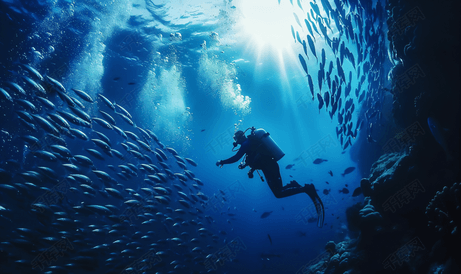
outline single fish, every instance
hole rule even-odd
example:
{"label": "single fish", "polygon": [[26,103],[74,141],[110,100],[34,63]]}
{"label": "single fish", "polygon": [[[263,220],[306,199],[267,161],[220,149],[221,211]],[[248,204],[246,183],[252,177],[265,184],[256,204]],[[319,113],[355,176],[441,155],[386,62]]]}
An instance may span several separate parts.
{"label": "single fish", "polygon": [[297,41],[301,44],[302,43],[300,38],[299,33],[300,32],[296,31],[296,37]]}
{"label": "single fish", "polygon": [[295,20],[300,27],[302,28],[302,26],[298,17],[295,12],[294,14],[293,12],[293,14],[295,18]]}
{"label": "single fish", "polygon": [[26,64],[20,64],[21,67],[25,70],[32,76],[32,75],[38,79],[38,80],[43,81],[44,81],[44,79],[42,75],[34,68]]}
{"label": "single fish", "polygon": [[74,92],[76,94],[81,98],[86,101],[92,103],[94,102],[90,95],[85,92],[81,90],[75,89],[72,88],[72,89]]}
{"label": "single fish", "polygon": [[37,150],[39,151],[31,151],[31,152],[35,157],[48,161],[53,162],[57,161],[57,157],[53,154],[47,151],[41,150]]}
{"label": "single fish", "polygon": [[58,81],[51,77],[47,76],[45,76],[45,82],[55,91],[57,91],[63,93],[67,93],[67,92],[63,85]]}
{"label": "single fish", "polygon": [[[195,167],[197,167],[197,163],[191,159],[189,158],[184,158],[189,164]],[[164,154],[165,155],[164,159],[166,160],[166,155]]]}
{"label": "single fish", "polygon": [[333,69],[333,65],[334,67],[333,62],[334,61],[330,61],[329,66],[329,68],[328,73],[331,74]]}
{"label": "single fish", "polygon": [[32,115],[34,119],[41,127],[43,129],[47,132],[52,134],[56,136],[59,136],[59,132],[49,121],[42,117],[38,115],[32,114]]}
{"label": "single fish", "polygon": [[89,158],[83,155],[74,155],[73,158],[77,163],[78,164],[85,167],[89,167],[94,165],[92,160]]}
{"label": "single fish", "polygon": [[309,59],[307,52],[307,45],[305,40],[303,40],[302,43],[303,46],[303,50],[307,58]]}
{"label": "single fish", "polygon": [[126,109],[119,105],[115,103],[114,106],[116,107],[117,111],[121,112],[126,116],[131,119],[133,119],[132,116]]}
{"label": "single fish", "polygon": [[0,88],[0,100],[5,101],[13,102],[13,100],[10,94],[2,88]]}
{"label": "single fish", "polygon": [[66,121],[71,122],[72,124],[79,125],[80,127],[82,121],[81,119],[70,113],[69,112],[61,111],[58,110],[59,115],[63,117]]}
{"label": "single fish", "polygon": [[6,81],[5,83],[9,85],[7,86],[11,89],[10,90],[14,92],[22,95],[26,95],[26,93],[22,87],[15,83],[10,81]]}
{"label": "single fish", "polygon": [[344,120],[343,116],[340,112],[338,115],[338,124],[342,125],[343,124],[343,120]]}
{"label": "single fish", "polygon": [[312,28],[311,28],[310,24],[307,19],[304,19],[305,24],[310,34],[314,39],[315,41],[315,36],[314,36]]}
{"label": "single fish", "polygon": [[325,66],[326,60],[326,55],[325,50],[326,49],[322,48],[322,53],[321,54],[322,58],[322,62],[323,66]]}
{"label": "single fish", "polygon": [[[102,154],[98,151],[94,149],[86,149],[89,154],[97,159],[102,160],[102,161],[105,160]],[[106,151],[105,151],[106,153],[108,152]]]}
{"label": "single fish", "polygon": [[100,118],[94,117],[95,118],[90,118],[94,121],[99,125],[104,128],[112,130],[113,128],[108,122]]}
{"label": "single fish", "polygon": [[343,190],[339,190],[339,193],[348,194],[349,192],[350,191],[346,188],[341,189]]}
{"label": "single fish", "polygon": [[319,114],[322,107],[323,107],[324,103],[323,99],[320,93],[317,94],[317,95],[319,103],[318,109],[319,107]]}
{"label": "single fish", "polygon": [[94,143],[104,151],[110,151],[111,147],[105,142],[99,139],[91,139]]}
{"label": "single fish", "polygon": [[45,90],[41,85],[37,83],[33,80],[30,78],[26,76],[22,76],[21,78],[23,79],[25,83],[26,83],[35,90],[35,92],[39,95],[44,96],[46,95],[46,91]]}
{"label": "single fish", "polygon": [[315,217],[311,217],[307,220],[309,224],[310,223],[313,223],[317,221],[317,218]]}
{"label": "single fish", "polygon": [[346,168],[343,174],[341,174],[343,177],[348,174],[352,172],[357,168],[353,167],[349,167],[347,168]]}
{"label": "single fish", "polygon": [[321,93],[323,81],[324,73],[323,69],[321,68],[318,72],[318,78],[319,92]]}
{"label": "single fish", "polygon": [[316,99],[315,98],[314,93],[314,86],[312,78],[308,73],[307,77],[308,75],[308,82],[309,86],[312,96],[312,100]]}
{"label": "single fish", "polygon": [[300,61],[303,68],[306,73],[307,75],[308,73],[307,65],[302,55],[300,53],[298,56]]}
{"label": "single fish", "polygon": [[121,113],[116,112],[116,114],[117,114],[127,123],[132,126],[134,126],[134,124],[132,120],[127,116]]}
{"label": "single fish", "polygon": [[274,211],[268,211],[270,212],[264,212],[261,216],[260,218],[263,218],[261,219],[266,218]]}
{"label": "single fish", "polygon": [[75,107],[76,105],[75,103],[69,95],[66,95],[68,94],[60,91],[57,91],[58,96],[60,97],[62,101],[66,102],[66,104],[70,107]]}
{"label": "single fish", "polygon": [[316,55],[316,52],[314,43],[312,39],[308,34],[307,37],[307,38],[309,46],[311,50],[311,51],[317,60],[318,62],[318,59]]}
{"label": "single fish", "polygon": [[52,150],[57,153],[64,157],[68,158],[72,157],[72,153],[66,147],[59,145],[52,145],[50,146],[51,150]]}
{"label": "single fish", "polygon": [[80,118],[88,123],[91,123],[91,117],[85,112],[78,108],[69,106],[69,109],[76,115]]}
{"label": "single fish", "polygon": [[55,109],[55,105],[52,102],[45,98],[37,96],[36,98],[43,106],[49,110],[53,110]]}
{"label": "single fish", "polygon": [[107,106],[113,110],[115,110],[115,107],[113,103],[108,99],[104,96],[102,94],[98,94],[99,97],[106,105]]}
{"label": "single fish", "polygon": [[77,129],[70,128],[69,131],[70,129],[71,134],[72,134],[78,137],[79,139],[84,140],[89,140],[89,139],[85,133]]}
{"label": "single fish", "polygon": [[301,4],[300,0],[297,0],[297,2],[298,6],[302,9],[300,10],[303,10],[303,8]]}
{"label": "single fish", "polygon": [[324,99],[326,107],[326,109],[329,107],[330,95],[328,91],[324,93]]}
{"label": "single fish", "polygon": [[128,131],[124,131],[127,136],[134,141],[140,140],[139,139],[139,138],[135,133]]}
{"label": "single fish", "polygon": [[30,101],[23,99],[18,99],[17,98],[13,99],[14,102],[22,107],[27,110],[33,112],[37,112],[35,105],[33,105]]}
{"label": "single fish", "polygon": [[362,93],[359,98],[358,101],[360,104],[362,102],[365,96],[365,91],[362,91]]}
{"label": "single fish", "polygon": [[315,164],[319,164],[325,161],[329,161],[328,160],[319,158],[316,159],[312,162]]}

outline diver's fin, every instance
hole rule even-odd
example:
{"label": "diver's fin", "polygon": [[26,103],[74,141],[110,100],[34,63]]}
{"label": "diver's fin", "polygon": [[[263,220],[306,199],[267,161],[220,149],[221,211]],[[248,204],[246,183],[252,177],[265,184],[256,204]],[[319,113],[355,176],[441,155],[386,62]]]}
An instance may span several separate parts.
{"label": "diver's fin", "polygon": [[316,209],[318,216],[318,222],[317,224],[319,228],[322,228],[324,223],[324,215],[325,215],[323,202],[322,201],[316,192],[316,204],[315,202]]}
{"label": "diver's fin", "polygon": [[307,183],[304,187],[305,189],[305,193],[310,197],[313,202],[318,216],[318,220],[317,225],[319,228],[323,227],[324,219],[324,215],[325,215],[323,203],[317,193],[313,184],[309,184],[308,186]]}

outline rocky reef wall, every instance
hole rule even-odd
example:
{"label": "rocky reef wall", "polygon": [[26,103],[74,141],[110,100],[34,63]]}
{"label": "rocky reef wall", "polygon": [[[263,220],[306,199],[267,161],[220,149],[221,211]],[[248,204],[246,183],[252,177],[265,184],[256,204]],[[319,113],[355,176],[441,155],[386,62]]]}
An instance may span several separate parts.
{"label": "rocky reef wall", "polygon": [[338,243],[328,242],[325,248],[328,255],[313,263],[309,269],[313,273],[461,273],[460,250],[461,189],[459,167],[460,90],[460,27],[461,1],[441,1],[389,0],[386,7],[388,28],[389,54],[393,67],[390,73],[392,87],[389,91],[392,95],[392,107],[393,121],[399,129],[383,146],[383,155],[372,165],[369,178],[362,178],[361,186],[365,199],[347,210],[348,228],[359,233],[359,238]]}

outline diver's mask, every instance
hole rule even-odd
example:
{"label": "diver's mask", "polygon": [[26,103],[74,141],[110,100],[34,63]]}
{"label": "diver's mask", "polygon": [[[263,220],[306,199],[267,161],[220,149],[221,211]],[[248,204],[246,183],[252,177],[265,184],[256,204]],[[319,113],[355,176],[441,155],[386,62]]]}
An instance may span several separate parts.
{"label": "diver's mask", "polygon": [[242,136],[245,136],[243,132],[243,131],[240,130],[235,133],[234,132],[234,137],[232,137],[234,140],[234,144],[233,142],[234,148],[238,145],[242,144]]}
{"label": "diver's mask", "polygon": [[234,150],[235,148],[235,147],[243,142],[244,132],[240,130],[236,132],[235,133],[233,137],[234,140],[233,145]]}
{"label": "diver's mask", "polygon": [[252,134],[255,129],[255,128],[253,127],[249,128],[244,131],[240,130],[234,133],[233,139],[234,139],[232,152],[238,146],[236,145],[242,144],[246,138],[244,133],[250,129],[251,129],[252,132]]}

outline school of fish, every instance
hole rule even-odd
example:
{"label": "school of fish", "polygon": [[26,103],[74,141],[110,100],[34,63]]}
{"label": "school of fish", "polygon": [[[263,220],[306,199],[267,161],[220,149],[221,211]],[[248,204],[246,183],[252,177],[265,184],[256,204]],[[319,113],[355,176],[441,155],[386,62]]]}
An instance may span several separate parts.
{"label": "school of fish", "polygon": [[[348,1],[336,0],[309,1],[309,6],[305,7],[298,0],[298,6],[306,16],[302,21],[297,13],[293,13],[297,26],[291,26],[291,32],[295,41],[302,45],[302,52],[297,56],[307,77],[307,83],[313,100],[317,99],[319,112],[322,108],[326,110],[332,120],[337,117],[336,135],[344,151],[351,146],[353,141],[366,123],[367,129],[367,142],[376,142],[373,138],[373,123],[382,124],[382,110],[384,87],[384,82],[387,76],[384,69],[384,62],[389,53],[385,44],[386,40],[384,25],[376,22],[383,22],[385,9],[378,0],[374,8],[372,2],[355,0]],[[305,57],[309,60],[314,56],[319,67],[308,66]],[[357,105],[365,111],[356,115],[357,119],[352,118]],[[318,41],[325,41],[320,51],[314,44]],[[353,69],[349,70],[345,69],[345,59],[349,62]],[[314,82],[315,71],[317,71],[317,87]],[[352,82],[356,83],[357,88],[352,92]],[[348,47],[346,42],[351,43],[356,46]],[[328,90],[322,85],[327,84]]]}
{"label": "school of fish", "polygon": [[206,273],[205,262],[221,247],[226,243],[227,232],[223,230],[214,232],[210,225],[216,221],[207,214],[209,198],[200,190],[204,183],[188,168],[198,166],[194,160],[180,156],[174,148],[165,146],[151,129],[134,124],[132,115],[123,107],[100,94],[94,99],[85,91],[73,88],[69,90],[53,77],[43,75],[30,65],[18,63],[11,80],[0,85],[0,99],[2,107],[7,110],[16,126],[13,132],[1,131],[8,136],[12,146],[23,150],[22,158],[12,158],[0,164],[0,221],[2,273],[141,273],[148,270],[160,273]]}

